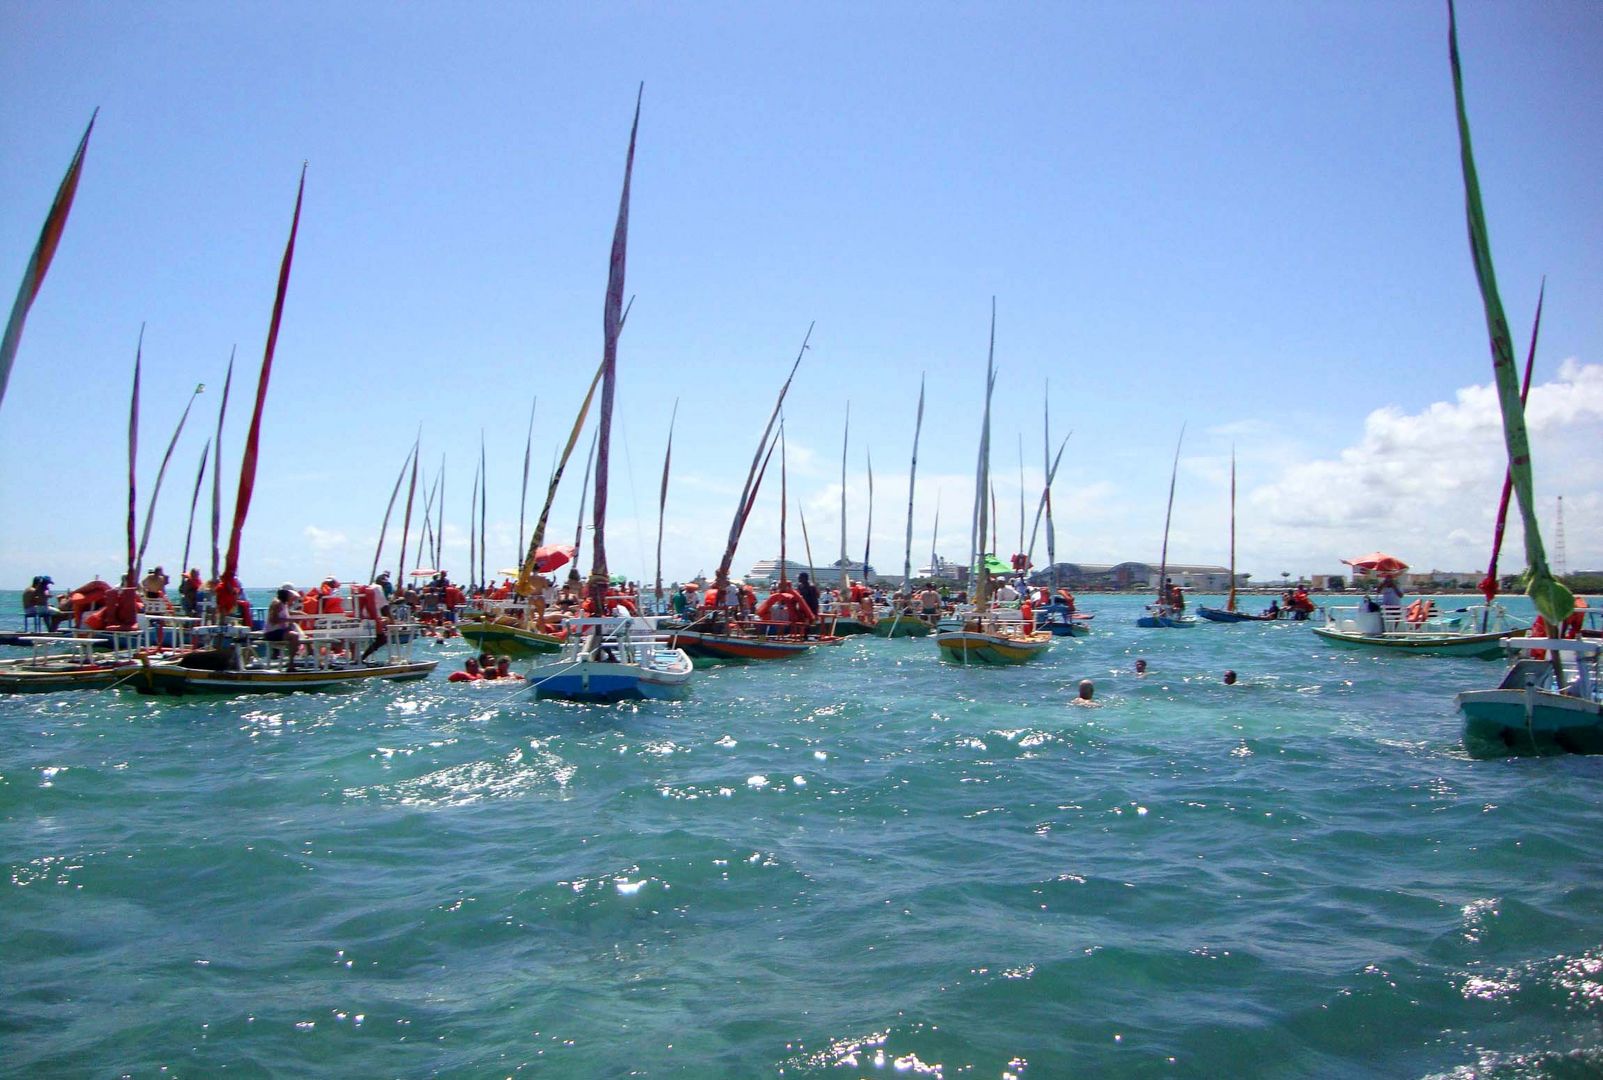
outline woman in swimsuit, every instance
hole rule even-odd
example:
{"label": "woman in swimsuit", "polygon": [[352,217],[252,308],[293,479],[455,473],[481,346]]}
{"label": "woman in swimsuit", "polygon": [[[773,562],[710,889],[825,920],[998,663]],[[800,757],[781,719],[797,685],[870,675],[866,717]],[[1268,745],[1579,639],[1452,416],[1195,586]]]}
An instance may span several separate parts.
{"label": "woman in swimsuit", "polygon": [[285,641],[288,646],[288,658],[285,669],[292,672],[295,668],[294,661],[300,646],[300,631],[290,616],[290,603],[292,595],[291,590],[281,588],[269,606],[266,615],[266,630],[263,636],[264,640],[271,642]]}

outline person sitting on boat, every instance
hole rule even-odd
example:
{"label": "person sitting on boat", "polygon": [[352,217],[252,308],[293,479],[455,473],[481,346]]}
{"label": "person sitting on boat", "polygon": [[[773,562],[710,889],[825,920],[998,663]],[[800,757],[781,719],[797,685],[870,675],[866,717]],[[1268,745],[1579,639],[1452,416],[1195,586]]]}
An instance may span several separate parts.
{"label": "person sitting on boat", "polygon": [[877,625],[878,619],[876,614],[873,596],[869,594],[860,598],[857,603],[857,621],[865,626],[872,627]]}
{"label": "person sitting on boat", "polygon": [[1171,585],[1168,592],[1168,604],[1175,615],[1183,615],[1185,608],[1185,600],[1182,587],[1177,585]]}
{"label": "person sitting on boat", "polygon": [[464,670],[453,672],[448,677],[449,682],[470,682],[483,680],[478,659],[471,656],[464,660]]}
{"label": "person sitting on boat", "polygon": [[1057,604],[1061,602],[1067,609],[1067,614],[1071,617],[1076,613],[1077,609],[1076,597],[1066,588],[1060,588],[1052,603]]}
{"label": "person sitting on boat", "polygon": [[292,592],[286,588],[280,588],[275,595],[275,599],[269,604],[266,615],[266,629],[263,635],[263,641],[285,643],[287,654],[285,671],[295,671],[295,659],[300,647],[301,639],[300,631],[292,617]]}
{"label": "person sitting on boat", "polygon": [[1404,594],[1394,577],[1388,575],[1382,579],[1380,594],[1380,602],[1383,607],[1401,607]]}
{"label": "person sitting on boat", "polygon": [[343,597],[339,594],[340,582],[335,578],[329,577],[320,585],[317,591],[319,595],[319,614],[336,614],[343,615],[345,610]]}
{"label": "person sitting on boat", "polygon": [[1270,605],[1263,611],[1263,616],[1270,619],[1279,619],[1281,614],[1281,609],[1278,598],[1272,598]]}

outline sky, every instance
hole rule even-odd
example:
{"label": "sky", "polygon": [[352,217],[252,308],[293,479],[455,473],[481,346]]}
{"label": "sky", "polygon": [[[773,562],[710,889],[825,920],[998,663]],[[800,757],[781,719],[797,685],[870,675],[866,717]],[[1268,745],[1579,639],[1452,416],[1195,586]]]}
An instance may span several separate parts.
{"label": "sky", "polygon": [[[632,198],[626,292],[636,298],[620,346],[606,545],[612,570],[650,581],[669,416],[679,402],[661,560],[667,581],[716,568],[764,421],[810,326],[813,332],[785,407],[789,554],[825,564],[841,554],[842,437],[846,437],[846,550],[894,573],[903,561],[919,379],[927,392],[912,520],[914,564],[968,555],[991,304],[996,305],[993,471],[1004,557],[1019,546],[1021,494],[1032,520],[1044,482],[1044,437],[1071,435],[1053,486],[1059,561],[1158,560],[1175,443],[1183,428],[1169,558],[1224,566],[1229,557],[1231,454],[1237,463],[1237,567],[1261,579],[1343,571],[1339,560],[1381,548],[1424,570],[1485,567],[1504,459],[1484,321],[1467,248],[1443,3],[718,4],[110,4],[0,0],[0,287],[14,289],[89,114],[100,109],[67,233],[28,321],[0,418],[0,586],[49,572],[60,586],[117,573],[125,557],[127,406],[135,346],[144,327],[138,502],[141,523],[166,443],[194,386],[205,384],[164,481],[145,564],[175,570],[184,555],[190,496],[232,349],[238,356],[222,448],[225,532],[298,177],[307,162],[305,203],[265,415],[257,486],[241,548],[246,586],[367,576],[394,480],[420,430],[425,486],[444,468],[445,567],[466,578],[471,482],[484,438],[490,571],[517,564],[524,439],[536,408],[526,532],[600,353],[607,262],[636,87],[645,84]],[[1603,5],[1575,0],[1523,5],[1466,0],[1458,9],[1466,89],[1496,268],[1521,355],[1544,274],[1547,294],[1530,405],[1538,507],[1550,551],[1562,495],[1566,568],[1603,569],[1603,27]],[[737,572],[780,550],[777,461],[734,558]],[[548,541],[574,540],[587,433],[554,502]],[[209,564],[209,495],[202,495],[190,564]],[[382,565],[399,567],[397,507]],[[1502,566],[1524,564],[1516,520]]]}

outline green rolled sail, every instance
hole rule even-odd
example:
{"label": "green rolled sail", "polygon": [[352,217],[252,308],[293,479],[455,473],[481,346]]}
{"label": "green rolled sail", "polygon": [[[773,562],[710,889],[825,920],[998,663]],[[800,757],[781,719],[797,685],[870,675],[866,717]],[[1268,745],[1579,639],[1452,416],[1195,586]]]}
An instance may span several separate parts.
{"label": "green rolled sail", "polygon": [[1449,0],[1449,44],[1465,190],[1467,222],[1471,251],[1486,318],[1492,352],[1495,381],[1500,403],[1510,471],[1523,523],[1527,564],[1526,591],[1547,623],[1555,627],[1575,610],[1573,595],[1568,588],[1553,578],[1545,553],[1534,506],[1533,481],[1528,438],[1512,341],[1497,286],[1475,165],[1463,89],[1453,3]]}

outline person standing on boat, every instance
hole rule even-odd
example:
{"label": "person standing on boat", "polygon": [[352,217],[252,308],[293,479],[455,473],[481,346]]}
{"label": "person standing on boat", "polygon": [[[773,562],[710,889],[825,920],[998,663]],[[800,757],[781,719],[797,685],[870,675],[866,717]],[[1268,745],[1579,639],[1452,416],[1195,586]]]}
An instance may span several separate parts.
{"label": "person standing on boat", "polygon": [[930,585],[926,585],[923,591],[918,594],[918,600],[923,620],[933,626],[939,621],[942,605],[940,594]]}
{"label": "person standing on boat", "polygon": [[1380,594],[1380,602],[1383,607],[1400,607],[1404,594],[1394,577],[1388,575],[1382,579]]}
{"label": "person standing on boat", "polygon": [[815,613],[820,612],[820,596],[818,587],[812,581],[808,572],[799,573],[795,590],[805,602],[810,610]]}
{"label": "person standing on boat", "polygon": [[202,582],[198,568],[192,568],[184,576],[179,587],[181,608],[186,616],[195,616],[199,607],[199,597],[202,587]]}
{"label": "person standing on boat", "polygon": [[392,610],[382,585],[378,580],[366,587],[364,596],[362,590],[358,590],[358,615],[370,618],[374,625],[374,638],[361,655],[360,660],[365,664],[372,654],[390,642],[387,633],[387,625]]}
{"label": "person standing on boat", "polygon": [[170,579],[161,566],[157,566],[148,572],[141,582],[140,587],[146,599],[165,599],[165,592]]}

